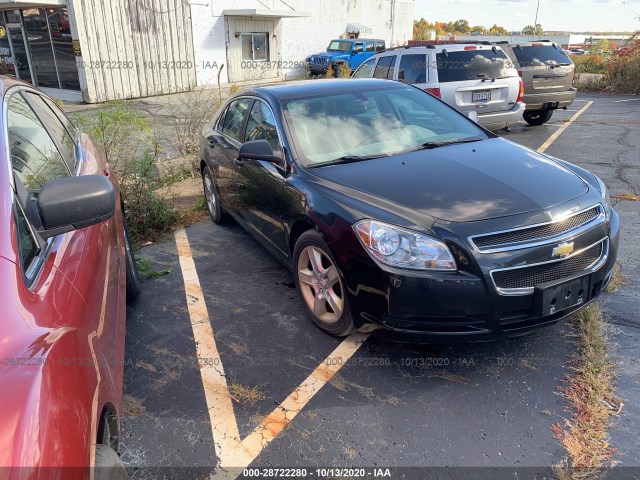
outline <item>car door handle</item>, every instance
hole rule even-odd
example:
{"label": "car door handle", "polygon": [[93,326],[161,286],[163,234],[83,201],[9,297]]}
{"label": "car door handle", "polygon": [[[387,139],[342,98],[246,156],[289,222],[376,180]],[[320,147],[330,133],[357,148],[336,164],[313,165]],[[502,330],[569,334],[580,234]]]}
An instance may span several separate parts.
{"label": "car door handle", "polygon": [[244,160],[241,158],[240,157],[236,157],[235,160],[235,164],[240,167],[244,165]]}
{"label": "car door handle", "polygon": [[219,141],[214,137],[208,137],[207,142],[209,146],[209,147],[214,148],[215,146],[215,145],[219,144]]}

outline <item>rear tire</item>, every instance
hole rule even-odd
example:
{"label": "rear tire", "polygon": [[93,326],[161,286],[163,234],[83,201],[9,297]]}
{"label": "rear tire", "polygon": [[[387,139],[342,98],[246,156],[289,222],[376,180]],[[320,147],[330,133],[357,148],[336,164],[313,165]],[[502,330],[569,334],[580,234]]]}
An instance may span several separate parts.
{"label": "rear tire", "polygon": [[123,225],[125,245],[126,267],[126,298],[127,302],[135,301],[139,295],[141,290],[141,283],[138,272],[134,253],[127,225],[126,219],[123,217]]}
{"label": "rear tire", "polygon": [[120,457],[113,449],[105,445],[99,444],[96,445],[94,469],[94,480],[128,480],[129,477],[125,467]]}
{"label": "rear tire", "polygon": [[321,235],[316,230],[308,230],[300,236],[294,248],[293,263],[294,281],[312,321],[320,328],[331,335],[340,336],[347,336],[355,330],[343,277],[329,248]]}
{"label": "rear tire", "polygon": [[208,211],[213,222],[217,224],[222,224],[227,222],[227,216],[221,206],[220,197],[214,181],[213,176],[208,166],[205,166],[202,172],[203,188]]}
{"label": "rear tire", "polygon": [[543,124],[549,121],[553,114],[553,110],[543,110],[541,111],[524,111],[523,116],[524,120],[529,124],[533,126],[538,126]]}

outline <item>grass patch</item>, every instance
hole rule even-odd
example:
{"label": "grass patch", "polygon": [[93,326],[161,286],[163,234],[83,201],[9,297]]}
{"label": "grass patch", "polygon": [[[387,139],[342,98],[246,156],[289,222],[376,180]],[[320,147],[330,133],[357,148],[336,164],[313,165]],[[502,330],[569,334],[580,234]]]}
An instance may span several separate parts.
{"label": "grass patch", "polygon": [[601,311],[596,304],[591,304],[574,316],[572,322],[577,352],[570,360],[572,373],[565,378],[565,385],[558,390],[567,402],[570,418],[554,424],[551,428],[555,437],[567,452],[567,457],[560,465],[556,466],[556,473],[560,479],[574,480],[591,477],[598,474],[609,465],[616,450],[608,444],[608,432],[611,416],[622,407],[614,393],[614,368],[609,358],[607,340]]}
{"label": "grass patch", "polygon": [[232,399],[238,403],[244,404],[248,404],[252,405],[258,402],[266,399],[265,394],[261,391],[259,387],[246,387],[239,384],[233,381],[229,386],[229,391]]}
{"label": "grass patch", "polygon": [[629,285],[629,278],[621,272],[621,263],[617,261],[613,269],[612,277],[610,281],[605,290],[608,293],[615,293],[621,286]]}
{"label": "grass patch", "polygon": [[139,275],[143,278],[148,279],[152,279],[167,275],[167,274],[172,273],[173,269],[155,270],[152,269],[152,260],[147,258],[137,258],[136,261],[136,265]]}

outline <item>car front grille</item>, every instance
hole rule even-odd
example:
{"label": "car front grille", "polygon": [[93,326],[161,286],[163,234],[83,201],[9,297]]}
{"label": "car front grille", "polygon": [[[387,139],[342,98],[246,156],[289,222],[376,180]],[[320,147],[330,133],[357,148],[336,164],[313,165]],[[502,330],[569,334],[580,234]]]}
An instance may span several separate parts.
{"label": "car front grille", "polygon": [[567,258],[528,266],[507,269],[493,270],[491,274],[494,284],[499,290],[506,291],[518,289],[519,294],[523,288],[532,290],[537,285],[547,282],[559,280],[573,276],[589,269],[597,263],[607,254],[608,246],[608,237],[603,240]]}
{"label": "car front grille", "polygon": [[575,214],[563,220],[507,231],[471,237],[471,240],[478,250],[482,252],[505,249],[505,247],[522,247],[523,244],[528,244],[548,240],[552,238],[567,234],[576,229],[596,221],[601,215],[604,219],[604,213],[601,206],[598,205]]}
{"label": "car front grille", "polygon": [[310,63],[316,64],[325,65],[328,63],[328,59],[326,57],[318,56],[312,56],[310,60],[311,60]]}

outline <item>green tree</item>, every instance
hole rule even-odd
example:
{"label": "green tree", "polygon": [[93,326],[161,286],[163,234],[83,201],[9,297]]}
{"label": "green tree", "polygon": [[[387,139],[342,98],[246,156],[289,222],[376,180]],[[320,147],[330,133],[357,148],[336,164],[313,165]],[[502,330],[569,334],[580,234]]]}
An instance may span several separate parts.
{"label": "green tree", "polygon": [[603,38],[604,39],[600,39],[595,46],[596,49],[599,49],[604,51],[608,51],[610,47],[609,45],[609,41],[608,40]]}
{"label": "green tree", "polygon": [[470,26],[468,21],[463,19],[461,19],[454,22],[453,25],[455,31],[461,33],[468,33],[471,31]]}
{"label": "green tree", "polygon": [[433,30],[437,30],[435,24],[429,22],[423,18],[419,20],[414,21],[413,34],[413,40],[429,40],[429,32]]}
{"label": "green tree", "polygon": [[474,25],[476,26],[472,26],[470,29],[471,32],[476,32],[481,34],[485,34],[487,31],[487,30],[484,26],[478,25]]}
{"label": "green tree", "polygon": [[489,33],[493,35],[506,35],[509,33],[506,28],[499,26],[495,24],[489,29]]}
{"label": "green tree", "polygon": [[527,35],[541,35],[545,32],[544,31],[542,27],[541,24],[536,24],[535,27],[533,25],[529,25],[525,26],[522,30],[522,34]]}

